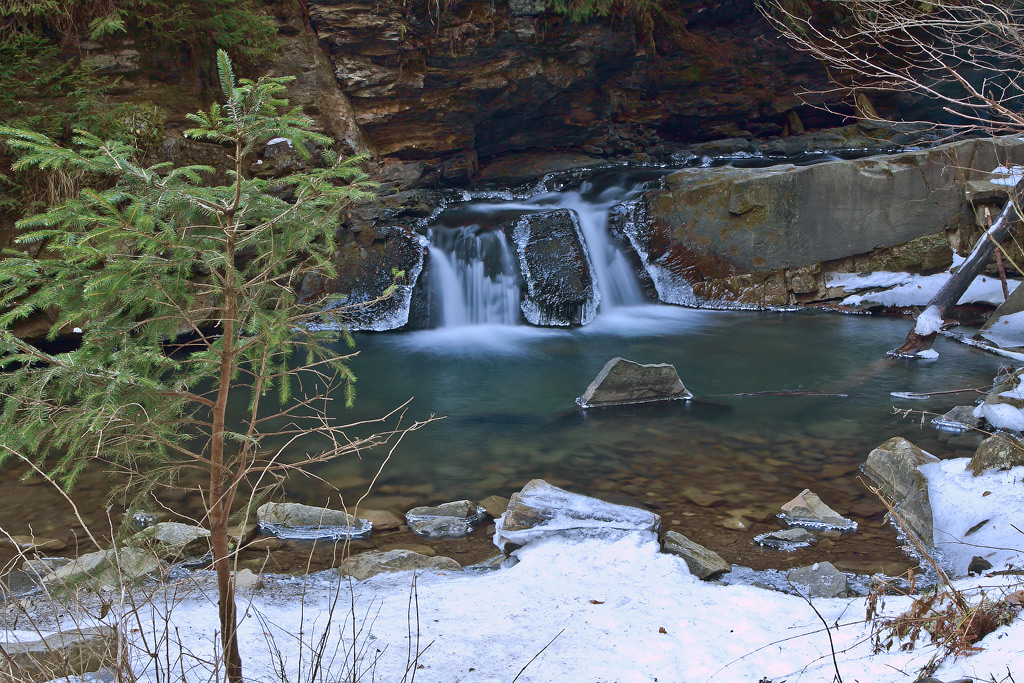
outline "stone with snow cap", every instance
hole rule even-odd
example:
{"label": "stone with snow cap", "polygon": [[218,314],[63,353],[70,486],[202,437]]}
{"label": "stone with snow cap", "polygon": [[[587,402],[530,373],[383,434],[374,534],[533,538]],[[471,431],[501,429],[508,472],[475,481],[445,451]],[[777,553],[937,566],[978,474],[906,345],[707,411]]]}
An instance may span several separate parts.
{"label": "stone with snow cap", "polygon": [[808,489],[804,489],[800,494],[782,506],[782,518],[791,525],[804,527],[845,531],[854,531],[857,527],[857,523],[843,517],[824,503],[817,494]]}
{"label": "stone with snow cap", "polygon": [[660,528],[661,518],[647,510],[610,503],[594,498],[570,492],[552,485],[541,479],[536,479],[527,483],[521,491],[513,494],[507,512],[496,522],[495,543],[503,552],[508,544],[522,546],[532,541],[553,536],[568,538],[600,538],[617,539],[630,534],[648,534],[652,541]]}
{"label": "stone with snow cap", "polygon": [[615,357],[608,361],[604,367],[588,387],[584,394],[576,399],[576,404],[583,408],[641,403],[666,400],[690,400],[693,396],[683,384],[674,366],[670,364],[641,364],[619,357]]}
{"label": "stone with snow cap", "polygon": [[358,518],[343,511],[317,507],[294,503],[280,503],[268,502],[258,508],[257,517],[261,528],[281,538],[307,540],[328,538],[333,539],[360,539],[368,537],[372,530],[372,524],[367,520]]}

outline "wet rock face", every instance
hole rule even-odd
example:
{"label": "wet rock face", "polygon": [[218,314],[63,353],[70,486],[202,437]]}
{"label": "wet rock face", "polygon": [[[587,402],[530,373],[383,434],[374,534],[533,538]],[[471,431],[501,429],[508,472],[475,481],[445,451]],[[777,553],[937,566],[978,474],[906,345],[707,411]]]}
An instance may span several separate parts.
{"label": "wet rock face", "polygon": [[563,326],[588,324],[595,317],[600,298],[591,262],[576,215],[567,209],[523,216],[512,228],[525,288],[521,305],[526,320],[534,325]]}
{"label": "wet rock face", "polygon": [[893,437],[869,453],[867,460],[861,468],[874,481],[893,504],[895,509],[910,530],[919,538],[926,548],[933,546],[933,518],[926,477],[919,471],[918,466],[939,461],[936,457],[922,450],[902,437]]}

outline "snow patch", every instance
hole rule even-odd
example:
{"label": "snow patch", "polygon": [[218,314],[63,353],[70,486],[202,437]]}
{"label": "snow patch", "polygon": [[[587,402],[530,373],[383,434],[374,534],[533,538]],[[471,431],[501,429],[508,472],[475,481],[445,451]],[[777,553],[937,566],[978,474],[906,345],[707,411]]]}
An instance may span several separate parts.
{"label": "snow patch", "polygon": [[1024,311],[1016,313],[1000,316],[989,329],[980,332],[982,337],[1002,348],[1018,348],[1024,346]]}
{"label": "snow patch", "polygon": [[914,329],[915,333],[922,336],[927,336],[935,334],[940,330],[943,324],[943,318],[938,307],[934,305],[929,305],[918,317]]}
{"label": "snow patch", "polygon": [[983,403],[977,407],[973,413],[975,417],[982,417],[997,429],[1018,432],[1024,431],[1024,411],[1009,404],[1001,403]]}
{"label": "snow patch", "polygon": [[991,172],[993,176],[1002,176],[989,178],[989,182],[996,185],[1015,186],[1024,176],[1024,167],[1018,166],[1009,167],[1003,166],[999,166]]}

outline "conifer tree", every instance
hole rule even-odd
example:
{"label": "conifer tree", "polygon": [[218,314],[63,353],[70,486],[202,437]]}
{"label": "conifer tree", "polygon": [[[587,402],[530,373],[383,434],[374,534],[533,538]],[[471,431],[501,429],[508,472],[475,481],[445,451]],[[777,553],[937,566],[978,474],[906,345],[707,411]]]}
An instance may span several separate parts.
{"label": "conifer tree", "polygon": [[[185,136],[214,143],[225,153],[228,183],[210,184],[217,172],[210,166],[141,165],[133,147],[80,132],[68,148],[32,131],[0,127],[0,139],[16,157],[13,170],[30,168],[82,172],[93,182],[76,197],[18,222],[17,248],[0,260],[0,429],[4,441],[0,464],[13,454],[30,459],[69,488],[89,460],[97,457],[132,474],[143,489],[179,481],[184,467],[202,471],[217,582],[223,661],[228,681],[242,681],[227,527],[236,494],[253,472],[275,476],[368,447],[399,435],[398,428],[358,439],[346,437],[327,410],[333,394],[343,392],[351,402],[353,378],[344,360],[332,350],[345,308],[336,295],[299,296],[302,280],[330,281],[339,212],[352,201],[368,197],[370,185],[358,158],[341,159],[330,151],[331,139],[310,131],[311,121],[281,98],[287,78],[235,79],[227,53],[217,57],[223,103],[188,117],[194,126]],[[313,145],[321,163],[272,181],[253,176],[254,154],[273,138],[281,138],[306,160]],[[49,338],[81,330],[81,345],[65,353],[47,352],[11,334],[16,323],[49,314]],[[289,460],[266,444],[314,438],[316,448]],[[246,419],[237,424],[228,422],[228,402],[247,401]]]}

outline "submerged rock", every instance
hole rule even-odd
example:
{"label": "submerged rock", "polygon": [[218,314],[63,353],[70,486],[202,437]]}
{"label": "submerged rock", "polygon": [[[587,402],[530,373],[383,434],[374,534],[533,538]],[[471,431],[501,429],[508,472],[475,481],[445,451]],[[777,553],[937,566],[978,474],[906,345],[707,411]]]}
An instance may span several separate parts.
{"label": "submerged rock", "polygon": [[417,535],[432,538],[455,538],[469,535],[483,518],[487,511],[468,500],[462,500],[435,506],[424,506],[413,508],[406,513],[406,519],[411,531]]}
{"label": "submerged rock", "polygon": [[1024,446],[1019,441],[1004,434],[996,434],[982,441],[966,467],[977,477],[987,470],[1007,470],[1017,466],[1024,465]]}
{"label": "submerged rock", "polygon": [[527,321],[534,325],[555,326],[586,325],[595,317],[600,297],[590,258],[576,214],[566,208],[552,211],[524,216],[515,223],[512,233],[517,249],[525,290],[521,303],[521,308]]}
{"label": "submerged rock", "polygon": [[3,643],[4,661],[0,669],[6,671],[11,667],[14,680],[20,683],[36,683],[64,677],[78,677],[116,663],[118,652],[118,632],[114,627],[105,626],[65,630],[35,641],[10,641]]}
{"label": "submerged rock", "polygon": [[339,567],[339,574],[343,576],[350,576],[360,581],[375,575],[383,573],[430,569],[440,571],[461,571],[462,567],[454,560],[448,557],[428,556],[404,549],[398,549],[382,552],[367,552],[345,559]]}
{"label": "submerged rock", "polygon": [[582,395],[576,399],[576,404],[583,408],[641,403],[666,400],[688,400],[694,397],[683,384],[674,366],[670,364],[640,364],[617,356],[608,361],[604,367]]}
{"label": "submerged rock", "polygon": [[805,489],[793,499],[782,506],[782,518],[791,525],[823,529],[830,529],[840,531],[854,531],[857,527],[857,523],[843,517],[821,501],[820,497],[808,489]]}
{"label": "submerged rock", "polygon": [[926,548],[933,547],[933,517],[929,497],[927,481],[918,466],[939,461],[936,457],[922,450],[902,437],[894,437],[872,450],[861,470],[877,483],[882,493],[889,498],[896,512],[902,519],[907,529],[917,536]]}
{"label": "submerged rock", "polygon": [[38,552],[59,551],[65,548],[67,544],[63,540],[33,536],[13,535],[15,536],[0,536],[0,548],[11,548],[23,553],[28,552]]}
{"label": "submerged rock", "polygon": [[782,551],[789,552],[812,545],[817,539],[808,529],[798,528],[783,529],[764,533],[755,536],[754,541],[759,545]]}
{"label": "submerged rock", "polygon": [[317,507],[294,503],[276,503],[270,502],[258,507],[257,514],[259,524],[262,529],[281,538],[302,540],[325,539],[360,539],[368,537],[372,530],[372,524],[367,520],[358,518],[343,511]]}
{"label": "submerged rock", "polygon": [[519,547],[531,541],[553,536],[573,538],[603,538],[616,539],[631,534],[642,533],[654,536],[660,528],[661,518],[654,513],[632,507],[610,503],[591,497],[569,492],[554,486],[541,479],[536,479],[527,483],[521,491],[512,495],[507,512],[496,523],[495,544],[504,551],[508,543]]}
{"label": "submerged rock", "polygon": [[731,571],[731,565],[713,551],[689,539],[682,534],[675,531],[667,531],[664,537],[662,548],[663,552],[676,555],[683,558],[692,574],[703,580],[727,572]]}
{"label": "submerged rock", "polygon": [[812,598],[846,598],[850,593],[847,576],[834,567],[830,562],[821,562],[811,566],[793,569],[787,575],[787,580],[803,594]]}

